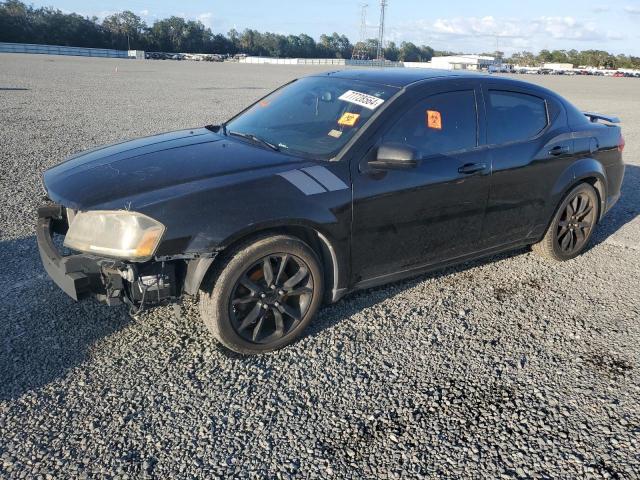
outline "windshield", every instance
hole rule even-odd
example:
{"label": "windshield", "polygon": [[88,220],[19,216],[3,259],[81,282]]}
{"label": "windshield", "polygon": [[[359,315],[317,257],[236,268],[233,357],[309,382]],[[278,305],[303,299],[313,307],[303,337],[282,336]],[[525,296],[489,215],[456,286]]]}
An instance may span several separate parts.
{"label": "windshield", "polygon": [[385,101],[398,92],[398,88],[353,80],[327,77],[308,77],[296,81],[278,90],[254,105],[242,114],[225,125],[227,133],[251,141],[276,148],[284,152],[322,159],[333,158]]}

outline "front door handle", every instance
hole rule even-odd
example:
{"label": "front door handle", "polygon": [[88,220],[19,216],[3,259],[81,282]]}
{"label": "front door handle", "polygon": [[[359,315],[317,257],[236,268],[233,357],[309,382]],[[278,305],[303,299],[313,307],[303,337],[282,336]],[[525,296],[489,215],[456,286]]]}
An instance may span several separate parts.
{"label": "front door handle", "polygon": [[549,152],[549,155],[556,156],[567,154],[571,151],[570,150],[568,146],[559,146],[561,145],[553,147]]}
{"label": "front door handle", "polygon": [[487,164],[483,163],[470,163],[462,166],[458,168],[458,172],[462,174],[466,174],[468,175],[478,173],[487,170]]}

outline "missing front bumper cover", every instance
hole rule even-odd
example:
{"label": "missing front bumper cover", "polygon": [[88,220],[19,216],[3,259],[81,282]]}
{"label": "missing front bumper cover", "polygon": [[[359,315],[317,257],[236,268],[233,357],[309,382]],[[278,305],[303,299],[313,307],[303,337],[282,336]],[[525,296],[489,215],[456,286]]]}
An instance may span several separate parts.
{"label": "missing front bumper cover", "polygon": [[148,305],[154,305],[175,297],[177,293],[175,267],[173,263],[161,262],[138,265],[132,265],[125,262],[97,257],[85,254],[62,256],[53,241],[53,233],[66,233],[67,225],[64,209],[58,205],[49,205],[40,209],[36,234],[39,251],[45,270],[55,283],[68,295],[76,301],[92,296],[101,302],[110,305],[117,305],[125,302],[138,308]]}

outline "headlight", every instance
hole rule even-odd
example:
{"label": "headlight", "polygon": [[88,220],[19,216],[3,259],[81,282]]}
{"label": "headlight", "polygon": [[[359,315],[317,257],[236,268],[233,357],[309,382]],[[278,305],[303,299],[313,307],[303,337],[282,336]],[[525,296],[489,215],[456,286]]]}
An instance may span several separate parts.
{"label": "headlight", "polygon": [[63,244],[68,248],[84,252],[136,261],[146,261],[152,257],[160,241],[165,230],[164,225],[155,220],[140,213],[125,211],[89,211],[77,213],[70,226]]}

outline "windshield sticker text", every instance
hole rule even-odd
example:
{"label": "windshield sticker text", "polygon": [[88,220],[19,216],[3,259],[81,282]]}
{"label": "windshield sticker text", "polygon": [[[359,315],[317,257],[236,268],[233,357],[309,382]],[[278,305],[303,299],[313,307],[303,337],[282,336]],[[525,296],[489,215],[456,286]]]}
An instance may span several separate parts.
{"label": "windshield sticker text", "polygon": [[351,90],[349,90],[339,97],[340,100],[355,104],[361,106],[370,110],[374,110],[384,103],[384,100],[364,93]]}
{"label": "windshield sticker text", "polygon": [[343,132],[340,131],[335,129],[333,129],[327,134],[330,136],[334,138],[339,138],[341,137]]}

